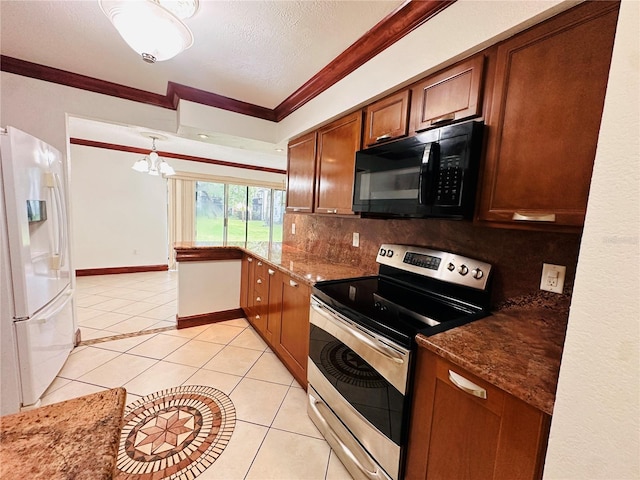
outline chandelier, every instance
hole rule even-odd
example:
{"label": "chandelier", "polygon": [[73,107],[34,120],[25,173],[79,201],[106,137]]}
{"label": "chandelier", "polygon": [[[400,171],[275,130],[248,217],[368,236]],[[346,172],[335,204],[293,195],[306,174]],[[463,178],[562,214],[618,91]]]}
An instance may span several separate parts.
{"label": "chandelier", "polygon": [[152,140],[152,149],[150,153],[143,158],[137,161],[133,164],[132,169],[138,172],[145,173],[154,176],[160,176],[158,175],[168,176],[175,175],[174,169],[163,159],[161,159],[156,150],[156,140],[160,138],[159,136],[149,136]]}
{"label": "chandelier", "polygon": [[199,6],[198,0],[98,0],[100,7],[128,45],[141,56],[143,60],[149,63],[153,63],[170,59],[190,47],[193,43],[193,36],[190,30],[182,20],[189,18],[195,14]]}

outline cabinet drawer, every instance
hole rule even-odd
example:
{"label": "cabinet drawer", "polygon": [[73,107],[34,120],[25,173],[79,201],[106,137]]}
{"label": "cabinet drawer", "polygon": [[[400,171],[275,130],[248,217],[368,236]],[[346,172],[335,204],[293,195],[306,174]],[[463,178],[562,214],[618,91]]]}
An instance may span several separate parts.
{"label": "cabinet drawer", "polygon": [[460,392],[463,392],[467,398],[497,415],[501,415],[503,407],[505,393],[501,390],[487,382],[469,373],[465,370],[445,360],[438,358],[436,362],[436,377],[438,381]]}

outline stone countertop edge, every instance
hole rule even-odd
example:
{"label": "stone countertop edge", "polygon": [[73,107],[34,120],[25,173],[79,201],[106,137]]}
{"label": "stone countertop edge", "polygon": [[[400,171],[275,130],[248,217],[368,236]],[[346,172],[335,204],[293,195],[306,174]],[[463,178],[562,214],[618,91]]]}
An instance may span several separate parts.
{"label": "stone countertop edge", "polygon": [[319,281],[359,277],[377,274],[377,271],[368,271],[361,268],[337,263],[333,263],[323,258],[310,253],[283,246],[281,250],[277,252],[277,258],[269,258],[248,248],[237,246],[210,245],[193,242],[181,242],[174,245],[174,249],[183,251],[190,250],[215,249],[238,250],[244,253],[257,257],[300,282],[312,286]]}
{"label": "stone countertop edge", "polygon": [[126,398],[125,388],[120,387],[37,408],[27,411],[0,417],[0,478],[33,478],[89,480],[110,479],[114,478]]}
{"label": "stone countertop edge", "polygon": [[570,299],[570,295],[557,295],[546,292],[537,292],[505,302],[489,316],[459,327],[429,337],[419,333],[416,339],[419,346],[430,350],[484,380],[547,414],[552,415],[567,324]]}

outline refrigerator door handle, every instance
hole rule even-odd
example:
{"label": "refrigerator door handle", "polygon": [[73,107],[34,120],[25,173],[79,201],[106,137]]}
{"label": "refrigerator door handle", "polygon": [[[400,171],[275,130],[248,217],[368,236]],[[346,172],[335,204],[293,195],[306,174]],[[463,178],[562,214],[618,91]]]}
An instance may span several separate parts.
{"label": "refrigerator door handle", "polygon": [[[47,322],[49,318],[57,316],[67,305],[67,301],[66,301],[53,311],[51,312],[47,312],[46,316],[37,315],[31,320],[37,324],[43,324]],[[64,297],[68,297],[72,296],[74,291],[73,289],[69,289],[64,293],[60,296],[60,298]]]}
{"label": "refrigerator door handle", "polygon": [[62,184],[59,176],[56,172],[48,174],[49,178],[47,180],[48,185],[53,189],[55,200],[58,222],[57,229],[58,239],[56,251],[54,251],[50,263],[50,268],[53,270],[60,270],[65,263],[66,241],[66,234],[65,230],[66,220],[66,216],[65,205],[63,197]]}

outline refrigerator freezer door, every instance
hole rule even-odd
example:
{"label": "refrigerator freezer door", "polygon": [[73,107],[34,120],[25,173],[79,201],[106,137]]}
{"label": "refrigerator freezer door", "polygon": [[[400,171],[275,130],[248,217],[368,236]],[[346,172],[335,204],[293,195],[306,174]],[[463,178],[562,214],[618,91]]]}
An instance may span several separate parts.
{"label": "refrigerator freezer door", "polygon": [[[62,156],[59,151],[38,139],[12,127],[7,127],[7,133],[0,136],[3,185],[5,194],[5,212],[8,231],[14,302],[14,318],[19,319],[29,318],[50,302],[69,286],[71,273],[69,265],[68,228],[66,202],[66,186]],[[29,209],[38,204],[40,212],[29,220]]]}
{"label": "refrigerator freezer door", "polygon": [[73,334],[73,291],[69,289],[35,316],[27,320],[15,322],[22,389],[22,406],[32,405],[38,400],[54,379],[64,364],[73,346],[72,340]]}

